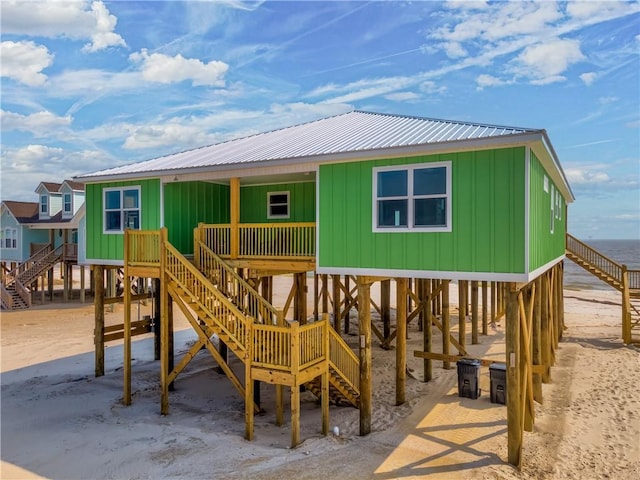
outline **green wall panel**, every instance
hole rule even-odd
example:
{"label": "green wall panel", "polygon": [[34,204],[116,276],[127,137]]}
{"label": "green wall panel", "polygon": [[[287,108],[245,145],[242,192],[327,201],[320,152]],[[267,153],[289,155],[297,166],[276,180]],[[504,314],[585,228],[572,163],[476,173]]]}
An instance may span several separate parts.
{"label": "green wall panel", "polygon": [[[543,165],[531,151],[529,182],[529,195],[530,199],[529,206],[529,272],[534,270],[565,254],[566,212],[566,201],[562,197],[559,215],[554,212],[553,219],[553,232],[551,228],[552,216],[551,207],[553,190],[559,195],[557,188],[545,171]],[[544,190],[545,176],[548,182],[548,192]]]}
{"label": "green wall panel", "polygon": [[[315,182],[303,182],[301,183],[295,183],[251,186],[242,186],[240,193],[240,223],[275,223],[298,222],[315,222]],[[267,208],[267,194],[270,192],[282,192],[285,191],[290,191],[290,218],[284,219],[269,219]]]}
{"label": "green wall panel", "polygon": [[[473,272],[523,273],[525,268],[525,148],[521,147],[473,152],[467,152],[327,165],[322,165],[319,170],[319,266],[327,268],[373,268],[393,270],[425,270]],[[452,232],[372,232],[372,168],[385,166],[433,162],[452,161]]]}
{"label": "green wall panel", "polygon": [[142,179],[141,180],[91,184],[85,185],[86,195],[86,216],[87,220],[86,253],[88,259],[97,260],[123,260],[123,234],[103,234],[103,188],[108,187],[141,186],[141,229],[152,230],[160,228],[160,179]]}
{"label": "green wall panel", "polygon": [[183,254],[193,254],[193,230],[200,223],[214,224],[229,223],[229,211],[230,191],[229,186],[219,184],[203,182],[179,182],[164,184],[164,221],[167,228],[169,241]]}

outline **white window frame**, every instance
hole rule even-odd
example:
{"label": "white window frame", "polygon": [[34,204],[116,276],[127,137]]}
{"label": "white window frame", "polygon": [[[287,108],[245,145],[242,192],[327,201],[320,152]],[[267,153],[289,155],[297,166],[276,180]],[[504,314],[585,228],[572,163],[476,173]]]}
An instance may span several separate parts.
{"label": "white window frame", "polygon": [[553,184],[551,185],[550,208],[550,233],[552,234],[554,233],[555,221],[555,198],[556,192]]}
{"label": "white window frame", "polygon": [[45,194],[41,194],[43,195],[40,195],[40,214],[47,214],[48,216],[49,210],[49,196]]}
{"label": "white window frame", "polygon": [[[124,232],[123,224],[126,211],[138,211],[138,220],[139,226],[138,230],[142,229],[142,209],[141,186],[108,187],[103,188],[102,204],[103,216],[103,234],[123,234]],[[138,195],[138,208],[124,208],[123,195],[123,191],[136,190]],[[121,213],[120,220],[120,230],[107,230],[107,212],[118,211]],[[106,196],[108,192],[112,192],[115,191],[120,191],[120,207],[117,209],[106,209]]]}
{"label": "white window frame", "polygon": [[[2,248],[7,249],[13,250],[17,249],[17,229],[8,227],[4,229],[4,237],[2,240]],[[7,246],[7,242],[9,242],[8,244]]]}
{"label": "white window frame", "polygon": [[[381,167],[376,167],[372,169],[372,182],[373,186],[372,209],[372,231],[382,233],[415,232],[452,232],[452,186],[451,161],[443,161],[415,164],[410,164]],[[384,197],[385,200],[406,199],[408,203],[407,208],[407,226],[378,227],[378,173],[387,171],[407,171],[407,195],[400,197]],[[424,198],[445,198],[446,206],[446,224],[443,226],[415,226],[414,209],[414,200]],[[444,167],[446,172],[446,193],[434,195],[413,195],[413,183],[414,171],[423,169],[434,168],[441,168]]]}
{"label": "white window frame", "polygon": [[[73,194],[69,193],[64,193],[62,198],[63,204],[63,213],[66,214],[71,214],[73,211]],[[69,199],[68,203],[66,200],[67,196]],[[67,210],[67,206],[68,204],[69,208]]]}
{"label": "white window frame", "polygon": [[[267,192],[267,219],[289,219],[291,211],[290,208],[290,191],[280,191],[276,192]],[[286,195],[286,201],[287,213],[278,215],[279,214],[272,214],[271,207],[274,206],[282,206],[286,204],[282,203],[271,204],[271,198],[277,195]]]}

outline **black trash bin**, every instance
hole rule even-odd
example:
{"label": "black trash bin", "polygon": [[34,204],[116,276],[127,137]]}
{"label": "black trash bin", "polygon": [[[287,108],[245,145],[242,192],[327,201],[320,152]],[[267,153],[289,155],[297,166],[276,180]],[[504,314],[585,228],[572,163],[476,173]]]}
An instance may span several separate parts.
{"label": "black trash bin", "polygon": [[490,376],[490,399],[491,403],[506,404],[506,363],[493,363],[489,366]]}
{"label": "black trash bin", "polygon": [[458,387],[459,397],[464,397],[473,399],[477,399],[480,395],[479,384],[479,378],[481,362],[479,360],[463,358],[457,361]]}

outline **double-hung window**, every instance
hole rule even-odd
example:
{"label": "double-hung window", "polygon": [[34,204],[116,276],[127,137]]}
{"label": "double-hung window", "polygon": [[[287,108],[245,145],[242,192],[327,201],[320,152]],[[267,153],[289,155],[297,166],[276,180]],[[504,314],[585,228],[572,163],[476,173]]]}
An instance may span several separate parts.
{"label": "double-hung window", "polygon": [[72,213],[72,195],[69,193],[65,193],[63,196],[63,213],[68,214]]}
{"label": "double-hung window", "polygon": [[6,228],[4,232],[5,233],[4,238],[4,242],[3,247],[7,249],[17,249],[17,229]]}
{"label": "double-hung window", "polygon": [[373,215],[373,230],[378,232],[417,231],[446,232],[451,230],[451,162],[438,162],[434,163],[375,168],[373,172],[373,192],[374,196]]}
{"label": "double-hung window", "polygon": [[49,213],[48,204],[48,195],[41,195],[40,198],[40,213],[45,215]]}
{"label": "double-hung window", "polygon": [[104,233],[121,233],[126,229],[140,229],[140,187],[136,186],[135,187],[107,188],[103,189],[104,201]]}
{"label": "double-hung window", "polygon": [[267,205],[268,209],[267,216],[270,219],[285,219],[290,218],[290,191],[283,191],[281,192],[268,192],[267,197]]}

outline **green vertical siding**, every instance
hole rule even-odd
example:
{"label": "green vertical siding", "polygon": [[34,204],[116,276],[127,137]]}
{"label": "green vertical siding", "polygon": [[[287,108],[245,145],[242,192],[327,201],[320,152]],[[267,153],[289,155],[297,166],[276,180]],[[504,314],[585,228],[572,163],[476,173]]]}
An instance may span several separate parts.
{"label": "green vertical siding", "polygon": [[[325,268],[371,268],[393,270],[423,270],[473,272],[525,273],[525,148],[514,148],[422,156],[416,157],[325,165],[319,168],[319,266]],[[372,217],[372,171],[374,167],[432,162],[451,161],[452,175],[452,232],[373,232]]]}
{"label": "green vertical siding", "polygon": [[[315,221],[315,182],[303,182],[301,183],[293,183],[268,185],[246,186],[241,187],[240,196],[240,223],[312,222]],[[283,192],[290,191],[290,218],[284,219],[268,219],[267,194],[270,192]]]}
{"label": "green vertical siding", "polygon": [[[566,212],[566,200],[562,198],[560,210],[561,214],[560,218],[554,218],[554,227],[552,233],[551,228],[551,218],[552,186],[558,196],[558,191],[555,185],[545,171],[543,165],[531,151],[529,182],[529,268],[530,272],[565,254]],[[544,192],[544,179],[546,175],[548,182],[548,192]]]}
{"label": "green vertical siding", "polygon": [[95,260],[123,260],[123,234],[103,234],[103,188],[108,187],[140,186],[141,190],[141,229],[152,230],[160,228],[160,179],[142,179],[140,180],[90,184],[85,185],[86,197],[86,216],[87,220],[86,253],[88,259]]}
{"label": "green vertical siding", "polygon": [[164,184],[164,221],[167,228],[169,241],[183,254],[193,254],[193,230],[200,222],[210,224],[229,223],[229,211],[230,191],[229,186],[219,184],[203,182],[181,182]]}

